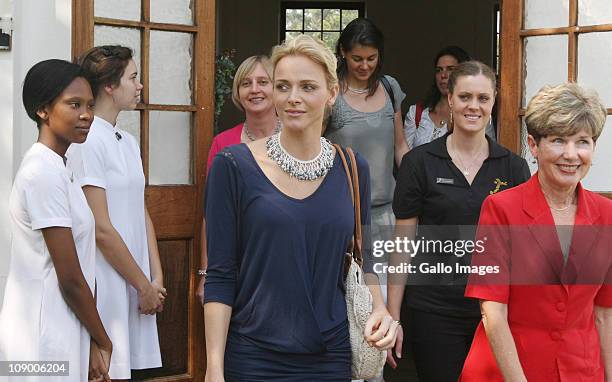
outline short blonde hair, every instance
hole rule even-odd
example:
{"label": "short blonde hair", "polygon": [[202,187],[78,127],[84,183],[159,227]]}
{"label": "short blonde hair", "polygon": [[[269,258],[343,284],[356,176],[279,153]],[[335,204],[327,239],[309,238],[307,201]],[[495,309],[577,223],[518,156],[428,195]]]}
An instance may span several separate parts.
{"label": "short blonde hair", "polygon": [[595,90],[588,90],[575,83],[566,83],[555,86],[545,86],[532,98],[528,105],[525,118],[528,134],[532,135],[538,144],[541,138],[551,135],[566,136],[575,134],[583,129],[587,131],[595,142],[601,134],[607,117],[607,111]]}
{"label": "short blonde hair", "polygon": [[337,59],[330,49],[320,39],[305,35],[300,35],[292,39],[286,40],[281,44],[274,47],[271,55],[271,59],[274,69],[282,58],[294,55],[300,55],[308,58],[318,64],[324,69],[328,90],[332,89],[338,85],[338,78],[336,73]]}
{"label": "short blonde hair", "polygon": [[271,80],[272,78],[272,65],[270,59],[264,55],[255,55],[247,58],[241,63],[236,72],[234,77],[232,89],[232,100],[235,106],[242,111],[244,111],[244,109],[240,102],[239,91],[240,85],[248,75],[252,73],[256,66],[260,64]]}

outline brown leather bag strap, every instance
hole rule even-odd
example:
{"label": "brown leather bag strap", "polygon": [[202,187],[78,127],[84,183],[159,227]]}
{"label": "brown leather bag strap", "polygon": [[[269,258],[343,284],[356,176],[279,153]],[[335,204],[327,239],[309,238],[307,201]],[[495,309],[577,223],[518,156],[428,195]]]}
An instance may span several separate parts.
{"label": "brown leather bag strap", "polygon": [[[361,220],[360,201],[359,182],[358,173],[355,156],[353,150],[347,146],[346,150],[351,164],[351,170],[349,168],[344,151],[340,145],[334,144],[337,153],[342,161],[346,174],[354,210],[354,215],[355,217],[353,238],[347,251],[352,254],[356,262],[361,266],[363,262],[362,250],[362,231]],[[345,264],[346,272],[349,264]]]}
{"label": "brown leather bag strap", "polygon": [[350,160],[352,172],[352,181],[354,197],[355,223],[355,246],[353,255],[358,263],[361,267],[363,263],[362,244],[362,233],[361,208],[359,182],[359,177],[355,154],[351,148],[347,147],[346,149]]}
{"label": "brown leather bag strap", "polygon": [[342,162],[345,172],[347,176],[347,180],[349,187],[349,188],[351,195],[351,200],[354,206],[355,203],[354,192],[352,181],[352,178],[344,152],[344,151],[341,146],[337,144],[333,144],[334,147]]}

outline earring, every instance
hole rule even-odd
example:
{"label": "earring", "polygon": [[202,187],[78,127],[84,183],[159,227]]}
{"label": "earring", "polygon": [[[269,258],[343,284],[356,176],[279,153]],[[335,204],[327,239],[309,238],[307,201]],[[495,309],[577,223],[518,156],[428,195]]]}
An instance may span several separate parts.
{"label": "earring", "polygon": [[449,126],[451,126],[452,128],[453,124],[453,114],[452,110],[450,111]]}

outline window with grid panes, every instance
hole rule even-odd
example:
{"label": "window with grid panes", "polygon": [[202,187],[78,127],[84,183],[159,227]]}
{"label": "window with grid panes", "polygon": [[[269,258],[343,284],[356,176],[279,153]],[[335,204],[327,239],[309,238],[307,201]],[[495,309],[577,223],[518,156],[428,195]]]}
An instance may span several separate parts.
{"label": "window with grid panes", "polygon": [[536,171],[537,167],[527,147],[527,135],[524,117],[529,100],[545,85],[554,85],[569,81],[574,82],[597,91],[607,109],[608,114],[606,126],[598,140],[593,159],[594,165],[582,183],[587,188],[612,198],[612,181],[607,164],[612,153],[612,78],[609,74],[609,64],[612,59],[612,8],[609,0],[519,0],[501,2],[502,29],[501,34],[501,122],[500,136],[502,144],[520,153],[527,159],[532,171]]}
{"label": "window with grid panes", "polygon": [[280,41],[292,38],[300,34],[306,34],[321,39],[333,51],[335,51],[335,46],[341,32],[349,22],[358,17],[364,17],[364,3],[332,2],[283,2],[281,5],[281,22]]}

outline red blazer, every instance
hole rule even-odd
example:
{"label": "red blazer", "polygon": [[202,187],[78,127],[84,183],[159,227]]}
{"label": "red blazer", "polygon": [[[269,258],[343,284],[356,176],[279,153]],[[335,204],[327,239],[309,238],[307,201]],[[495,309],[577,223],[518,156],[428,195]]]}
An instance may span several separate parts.
{"label": "red blazer", "polygon": [[[488,197],[483,204],[479,221],[478,238],[487,238],[484,254],[473,254],[472,265],[499,265],[500,273],[481,276],[471,274],[465,296],[483,300],[496,301],[508,305],[508,321],[523,369],[529,382],[569,381],[574,382],[604,382],[604,371],[600,353],[599,337],[594,322],[594,305],[612,307],[612,258],[610,229],[612,225],[612,201],[584,189],[578,184],[578,203],[568,261],[564,263],[553,219],[535,174],[527,183]],[[463,382],[503,381],[481,322],[477,330],[460,379]]]}

